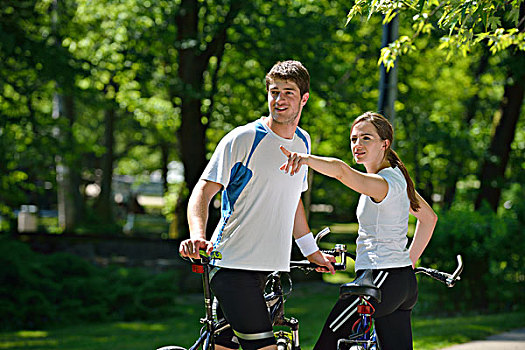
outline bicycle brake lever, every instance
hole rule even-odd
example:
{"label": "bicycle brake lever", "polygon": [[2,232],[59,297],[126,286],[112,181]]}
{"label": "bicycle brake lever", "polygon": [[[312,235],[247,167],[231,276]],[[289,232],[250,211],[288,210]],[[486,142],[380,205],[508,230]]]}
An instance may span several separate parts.
{"label": "bicycle brake lever", "polygon": [[448,277],[446,283],[448,287],[453,287],[455,284],[455,282],[461,280],[460,275],[463,270],[463,263],[461,255],[457,255],[457,258],[458,266],[452,275],[450,275],[449,279]]}

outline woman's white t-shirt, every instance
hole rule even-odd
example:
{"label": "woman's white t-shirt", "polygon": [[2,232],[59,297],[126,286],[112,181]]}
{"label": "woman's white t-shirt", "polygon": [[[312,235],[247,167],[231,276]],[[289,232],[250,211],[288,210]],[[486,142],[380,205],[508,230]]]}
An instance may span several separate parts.
{"label": "woman's white t-shirt", "polygon": [[388,182],[388,192],[386,197],[378,204],[370,196],[361,195],[357,209],[357,216],[359,224],[357,243],[357,257],[355,265],[355,270],[370,269],[379,269],[410,266],[411,262],[407,246],[408,239],[407,237],[410,202],[407,193],[407,184],[402,172],[398,167],[394,168],[388,167],[377,173]]}

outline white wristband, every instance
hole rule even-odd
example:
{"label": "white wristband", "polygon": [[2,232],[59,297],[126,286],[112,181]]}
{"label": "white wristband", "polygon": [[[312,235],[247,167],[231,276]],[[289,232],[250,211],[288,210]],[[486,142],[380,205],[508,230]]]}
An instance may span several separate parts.
{"label": "white wristband", "polygon": [[309,232],[309,233],[295,240],[295,241],[299,248],[302,254],[306,257],[314,253],[319,250],[314,238],[312,232]]}

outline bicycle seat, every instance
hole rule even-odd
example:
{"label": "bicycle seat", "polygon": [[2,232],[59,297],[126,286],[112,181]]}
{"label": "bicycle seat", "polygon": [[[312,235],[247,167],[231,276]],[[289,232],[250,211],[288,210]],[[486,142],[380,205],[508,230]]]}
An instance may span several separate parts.
{"label": "bicycle seat", "polygon": [[370,297],[374,299],[379,303],[381,302],[381,292],[379,288],[374,284],[373,279],[373,271],[369,269],[364,271],[361,275],[353,281],[340,286],[340,298],[343,299],[353,295],[360,296],[366,296]]}

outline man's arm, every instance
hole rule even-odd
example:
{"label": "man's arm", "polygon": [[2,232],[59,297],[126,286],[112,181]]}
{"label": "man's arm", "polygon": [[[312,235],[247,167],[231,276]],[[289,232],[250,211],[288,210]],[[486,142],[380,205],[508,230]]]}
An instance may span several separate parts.
{"label": "man's arm", "polygon": [[[296,210],[294,222],[293,235],[296,241],[301,238],[307,235],[313,235],[310,231],[309,226],[307,222],[306,215],[303,204],[302,199],[300,199]],[[331,263],[331,262],[335,262],[335,258],[333,256],[325,254],[318,250],[306,256],[309,261],[318,265],[326,268],[321,271],[326,272],[326,269],[331,273],[335,275],[335,270]]]}
{"label": "man's arm", "polygon": [[307,221],[303,203],[301,198],[299,201],[296,211],[294,220],[293,235],[295,239],[298,239],[307,234],[310,233],[310,229],[308,224]]}
{"label": "man's arm", "polygon": [[199,258],[199,250],[202,249],[209,253],[212,251],[213,247],[212,243],[206,239],[206,228],[209,212],[209,205],[213,197],[222,189],[222,185],[215,182],[203,180],[199,180],[193,190],[188,203],[187,217],[190,231],[190,239],[187,239],[181,242],[179,249],[179,253],[184,257]]}

